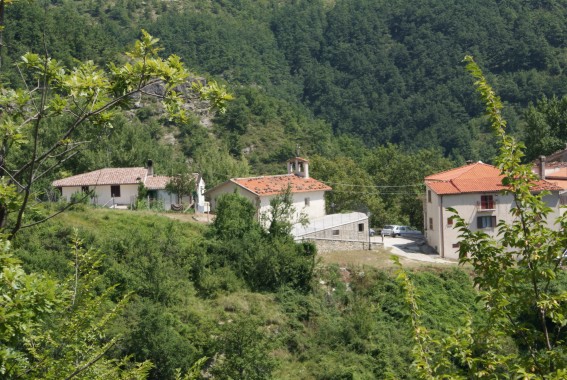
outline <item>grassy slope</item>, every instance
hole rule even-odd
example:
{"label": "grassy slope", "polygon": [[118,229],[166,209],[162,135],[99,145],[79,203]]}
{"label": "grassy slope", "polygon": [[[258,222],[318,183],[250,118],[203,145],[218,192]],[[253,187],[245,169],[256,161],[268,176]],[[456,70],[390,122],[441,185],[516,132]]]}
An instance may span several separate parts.
{"label": "grassy slope", "polygon": [[[268,354],[277,364],[273,374],[277,379],[382,378],[390,374],[400,378],[412,378],[408,370],[411,361],[410,348],[411,338],[403,296],[390,270],[383,271],[362,265],[351,265],[348,269],[349,284],[344,283],[345,273],[335,265],[321,264],[317,269],[312,292],[305,295],[288,289],[273,293],[252,293],[242,287],[221,291],[211,298],[202,298],[195,289],[191,280],[192,272],[202,253],[199,249],[206,226],[195,222],[182,222],[151,213],[94,209],[87,209],[65,213],[47,223],[23,232],[15,243],[17,252],[29,268],[57,273],[60,278],[69,273],[69,239],[76,227],[86,246],[101,249],[106,255],[102,271],[109,284],[120,283],[119,291],[136,293],[123,315],[116,322],[111,332],[123,334],[122,354],[133,354],[137,360],[149,358],[157,365],[152,378],[171,378],[174,367],[186,368],[202,356],[213,357],[222,349],[218,342],[230,334],[232,324],[251,323],[262,333],[262,338],[247,343],[255,355]],[[448,331],[456,328],[468,311],[475,313],[474,292],[467,275],[460,270],[435,268],[417,271],[412,275],[422,297],[425,324],[432,328]],[[209,281],[227,282],[222,273],[209,273]]]}

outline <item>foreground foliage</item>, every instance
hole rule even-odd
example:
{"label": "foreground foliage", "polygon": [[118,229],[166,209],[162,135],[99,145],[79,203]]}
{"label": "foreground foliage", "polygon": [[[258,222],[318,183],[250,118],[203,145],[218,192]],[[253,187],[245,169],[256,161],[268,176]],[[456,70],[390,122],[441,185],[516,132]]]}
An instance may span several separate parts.
{"label": "foreground foliage", "polygon": [[2,270],[0,277],[0,290],[2,294],[0,318],[0,373],[3,379],[145,379],[152,365],[149,361],[137,364],[127,359],[110,359],[107,354],[117,344],[118,336],[107,337],[106,328],[124,306],[125,298],[120,298],[116,304],[110,303],[115,287],[100,288],[102,279],[97,271],[103,257],[94,250],[85,250],[76,235],[71,245],[70,259],[71,275],[61,282],[44,275],[24,273],[19,261],[9,252],[9,244],[5,242],[0,259]]}
{"label": "foreground foliage", "polygon": [[567,276],[563,268],[567,243],[567,216],[563,215],[555,223],[556,228],[551,228],[544,222],[553,212],[543,199],[549,192],[533,190],[537,179],[529,165],[521,165],[524,147],[505,131],[506,123],[501,114],[502,104],[471,57],[466,57],[467,69],[476,80],[475,85],[487,109],[487,114],[500,145],[500,154],[496,161],[503,175],[504,192],[514,196],[513,221],[509,225],[502,221],[498,222],[498,236],[491,236],[484,232],[471,230],[468,222],[454,212],[455,227],[460,231],[459,262],[471,264],[474,269],[474,282],[479,290],[479,299],[486,310],[486,319],[480,323],[469,321],[452,334],[436,339],[436,333],[425,329],[421,322],[415,287],[404,273],[400,271],[400,280],[406,290],[406,299],[410,307],[414,340],[415,370],[421,379],[440,379],[497,378],[511,376],[524,379],[540,378],[549,379],[564,379],[567,375],[567,354],[565,347],[567,317]]}
{"label": "foreground foliage", "polygon": [[[279,273],[263,266],[251,271],[239,271],[243,262],[226,256],[228,250],[217,250],[221,240],[205,240],[205,235],[217,233],[213,229],[196,223],[183,223],[149,212],[121,212],[87,208],[71,211],[35,228],[23,230],[14,242],[14,252],[22,261],[25,273],[45,271],[60,282],[73,275],[73,268],[61,252],[67,252],[76,227],[85,247],[106,253],[98,270],[102,278],[97,293],[111,285],[118,284],[112,297],[112,304],[131,292],[128,302],[106,330],[107,339],[120,337],[113,349],[107,352],[108,359],[130,356],[133,362],[152,361],[149,379],[174,379],[178,369],[183,375],[203,357],[209,358],[199,368],[205,374],[215,374],[215,378],[224,379],[241,371],[252,371],[263,378],[294,379],[388,378],[409,379],[415,378],[408,369],[411,364],[411,332],[404,319],[408,315],[401,292],[390,273],[363,267],[316,266],[307,290],[296,280],[303,269],[293,262],[303,263],[305,258],[292,249],[283,250],[286,255],[275,268],[287,276],[289,285],[277,288],[266,288],[261,279]],[[483,319],[483,311],[477,308],[474,289],[467,273],[455,269],[439,270],[432,269],[411,273],[412,279],[429,300],[423,307],[424,325],[429,328],[450,331],[458,329],[467,309],[478,320]],[[225,236],[221,238],[229,244],[248,248],[241,253],[260,258],[277,252],[250,232],[251,241],[236,238],[238,232],[231,230],[234,241]],[[247,332],[241,336],[234,332],[240,329]],[[238,343],[246,341],[245,347],[238,348]]]}

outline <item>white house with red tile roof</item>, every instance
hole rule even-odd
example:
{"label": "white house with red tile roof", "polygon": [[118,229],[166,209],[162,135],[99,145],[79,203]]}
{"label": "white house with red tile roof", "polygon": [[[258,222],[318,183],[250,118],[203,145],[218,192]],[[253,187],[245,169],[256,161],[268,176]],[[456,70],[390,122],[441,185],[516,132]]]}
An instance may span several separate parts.
{"label": "white house with red tile roof", "polygon": [[[167,176],[157,176],[153,174],[153,165],[150,159],[147,167],[121,168],[105,168],[53,181],[52,186],[61,189],[62,197],[68,201],[74,193],[93,191],[94,195],[92,199],[93,204],[109,207],[125,206],[134,204],[138,196],[138,185],[142,182],[149,192],[149,197],[154,200],[161,200],[166,210],[170,209],[172,204],[181,203],[177,195],[168,193],[165,189],[171,178]],[[196,182],[196,188],[195,209],[202,212],[205,206],[204,197],[205,184],[200,174],[194,174]],[[191,197],[187,197],[182,200],[188,204],[192,201]]]}
{"label": "white house with red tile roof", "polygon": [[286,190],[289,186],[292,194],[293,204],[298,214],[302,213],[310,219],[325,216],[325,201],[324,196],[325,192],[331,190],[329,186],[309,176],[308,160],[300,157],[296,157],[288,161],[288,174],[242,178],[234,178],[207,191],[206,195],[210,202],[211,210],[215,211],[217,204],[217,199],[224,194],[236,192],[250,200],[258,208],[258,216],[269,210],[271,200]]}
{"label": "white house with red tile roof", "polygon": [[[495,237],[497,230],[497,223],[501,220],[511,222],[513,218],[510,211],[513,206],[513,195],[500,193],[506,188],[502,184],[502,176],[498,168],[481,162],[477,162],[450,170],[431,175],[425,178],[425,187],[424,224],[425,234],[428,244],[432,247],[444,258],[458,259],[459,231],[453,228],[453,224],[449,217],[454,214],[447,211],[448,207],[454,208],[464,220],[468,222],[472,230],[482,230]],[[550,194],[543,198],[552,210],[548,222],[550,227],[555,228],[553,223],[560,214],[560,202],[559,193],[561,189],[552,183],[544,180],[539,180],[533,188],[534,192],[549,190]]]}

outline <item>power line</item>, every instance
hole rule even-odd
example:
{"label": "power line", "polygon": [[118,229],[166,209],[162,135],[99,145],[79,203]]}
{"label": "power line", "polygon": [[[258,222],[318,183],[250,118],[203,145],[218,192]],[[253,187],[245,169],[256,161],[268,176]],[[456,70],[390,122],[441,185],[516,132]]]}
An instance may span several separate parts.
{"label": "power line", "polygon": [[419,184],[401,185],[357,185],[345,183],[329,182],[323,181],[319,181],[328,185],[339,185],[353,187],[358,187],[379,188],[393,188],[414,187],[420,187],[425,185],[423,183]]}
{"label": "power line", "polygon": [[409,192],[371,192],[351,191],[337,191],[333,190],[329,192],[331,192],[345,194],[371,195],[379,196],[386,195],[404,195],[413,196],[420,195],[422,194],[418,194]]}

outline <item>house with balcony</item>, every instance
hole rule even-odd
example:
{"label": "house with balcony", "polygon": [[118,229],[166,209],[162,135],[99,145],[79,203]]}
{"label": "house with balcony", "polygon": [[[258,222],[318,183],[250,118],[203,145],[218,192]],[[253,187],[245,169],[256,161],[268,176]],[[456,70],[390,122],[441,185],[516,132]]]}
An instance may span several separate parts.
{"label": "house with balcony", "polygon": [[[498,221],[513,222],[513,216],[510,211],[514,206],[514,195],[502,193],[505,187],[502,183],[502,176],[498,168],[481,162],[476,162],[450,170],[434,174],[425,178],[424,230],[427,242],[442,258],[458,259],[459,239],[459,231],[453,228],[453,222],[450,218],[453,214],[446,208],[454,208],[463,219],[468,223],[471,230],[482,230],[490,235],[496,236]],[[553,211],[548,217],[547,222],[551,228],[557,228],[553,223],[560,214],[560,193],[562,189],[549,181],[540,180],[533,184],[532,192],[547,190],[551,193],[545,196],[544,200]]]}
{"label": "house with balcony", "polygon": [[532,171],[542,179],[552,183],[563,189],[560,192],[560,201],[561,205],[566,206],[567,204],[567,149],[563,149],[548,156],[540,156],[533,164]]}

